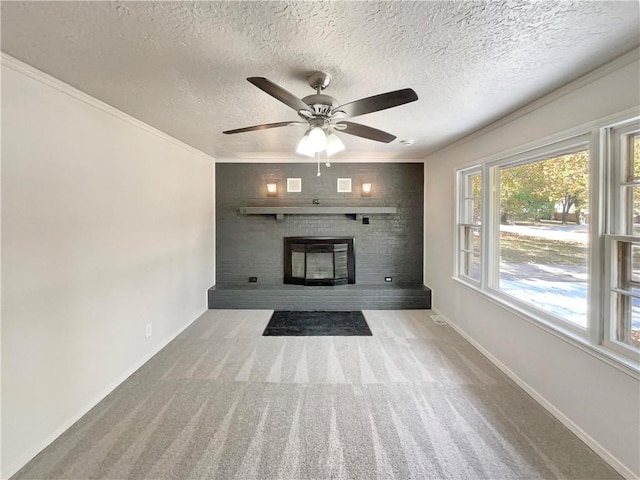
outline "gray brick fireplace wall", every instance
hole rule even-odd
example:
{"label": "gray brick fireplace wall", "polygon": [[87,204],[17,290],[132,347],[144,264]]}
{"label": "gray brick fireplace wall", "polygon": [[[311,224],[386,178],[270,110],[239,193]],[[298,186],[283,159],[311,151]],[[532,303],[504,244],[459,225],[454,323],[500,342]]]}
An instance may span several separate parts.
{"label": "gray brick fireplace wall", "polygon": [[[385,285],[385,276],[392,276],[394,285],[422,285],[423,256],[423,163],[335,163],[329,168],[321,163],[321,177],[316,176],[316,164],[312,162],[301,164],[242,164],[220,163],[216,164],[216,273],[217,285],[247,285],[249,277],[257,277],[258,284],[273,285],[283,284],[283,238],[295,236],[351,236],[355,238],[356,284]],[[274,215],[245,215],[240,213],[240,208],[248,206],[313,206],[313,199],[319,200],[321,206],[397,206],[397,214],[369,214],[369,225],[344,215],[287,215],[284,221],[277,222]],[[287,178],[301,178],[302,193],[286,193]],[[337,193],[337,178],[352,178],[352,193]],[[267,197],[266,183],[277,183],[278,197]],[[371,197],[362,197],[360,191],[362,183],[371,183],[373,187]]]}

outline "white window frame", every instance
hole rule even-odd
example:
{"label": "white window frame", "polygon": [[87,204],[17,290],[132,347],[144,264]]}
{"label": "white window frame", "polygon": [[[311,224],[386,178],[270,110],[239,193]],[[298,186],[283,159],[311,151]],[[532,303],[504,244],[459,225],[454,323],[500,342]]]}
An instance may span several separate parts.
{"label": "white window frame", "polygon": [[[637,107],[539,140],[503,153],[480,159],[456,169],[456,202],[454,268],[453,279],[472,289],[521,318],[634,377],[640,379],[640,355],[634,347],[612,340],[611,332],[617,321],[612,315],[612,294],[615,290],[617,264],[613,261],[618,242],[640,243],[640,235],[629,235],[621,229],[623,198],[620,186],[624,183],[619,161],[614,158],[620,155],[619,135],[635,132],[640,120]],[[586,329],[559,319],[501,292],[497,288],[499,277],[499,245],[500,219],[498,209],[500,204],[499,179],[500,167],[550,158],[581,149],[588,148],[590,165],[589,176],[589,255],[588,316]],[[476,282],[461,274],[459,268],[459,240],[461,174],[481,171],[482,189],[481,282]]]}
{"label": "white window frame", "polygon": [[640,295],[618,288],[619,268],[619,252],[621,244],[640,245],[640,235],[633,235],[632,225],[627,224],[627,210],[629,206],[625,198],[625,189],[629,187],[640,186],[640,179],[634,179],[630,181],[626,178],[624,166],[627,160],[629,153],[625,144],[628,137],[640,133],[640,118],[635,118],[622,123],[602,128],[602,136],[603,152],[609,177],[607,196],[608,203],[606,229],[604,237],[605,249],[605,270],[603,286],[603,322],[600,340],[604,346],[625,356],[640,364],[640,353],[638,349],[617,340],[617,327],[619,320],[615,303],[613,299],[616,293],[640,299]]}
{"label": "white window frame", "polygon": [[[481,285],[483,274],[483,228],[482,228],[484,208],[482,207],[480,223],[473,223],[473,207],[469,208],[469,202],[475,202],[475,197],[469,195],[469,191],[470,179],[476,175],[480,176],[482,188],[482,195],[479,200],[482,202],[484,195],[484,185],[481,166],[476,166],[457,171],[456,184],[457,199],[456,212],[456,228],[455,237],[456,255],[454,264],[455,266],[455,275],[467,282],[478,287]],[[469,263],[469,257],[473,257],[476,253],[479,258],[480,277],[476,279],[467,274]],[[462,240],[473,234],[474,231],[478,231],[480,243],[480,249],[477,253],[473,249],[473,239],[470,240],[471,248]],[[462,258],[466,256],[466,260]]]}
{"label": "white window frame", "polygon": [[[585,328],[526,302],[502,292],[499,285],[500,281],[500,171],[504,168],[513,167],[550,159],[588,149],[590,156],[590,178],[593,171],[591,167],[593,149],[591,132],[580,135],[493,161],[485,164],[486,177],[487,181],[483,190],[492,194],[485,196],[485,202],[488,204],[484,218],[487,225],[487,232],[485,236],[486,249],[484,254],[486,277],[484,287],[495,298],[515,307],[537,321],[545,324],[557,330],[585,339],[589,334],[589,326],[592,322],[589,313],[594,309],[587,307],[587,327]],[[590,225],[589,248],[589,259],[592,255],[593,225]],[[588,285],[587,303],[589,307],[593,304],[591,290]],[[589,280],[593,277],[591,261],[588,267]]]}

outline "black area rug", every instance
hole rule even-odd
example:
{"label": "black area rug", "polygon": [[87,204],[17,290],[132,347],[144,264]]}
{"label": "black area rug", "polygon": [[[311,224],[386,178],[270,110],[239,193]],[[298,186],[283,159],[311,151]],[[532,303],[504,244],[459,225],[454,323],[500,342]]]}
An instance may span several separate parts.
{"label": "black area rug", "polygon": [[361,311],[275,311],[272,316],[262,336],[372,336],[372,333]]}

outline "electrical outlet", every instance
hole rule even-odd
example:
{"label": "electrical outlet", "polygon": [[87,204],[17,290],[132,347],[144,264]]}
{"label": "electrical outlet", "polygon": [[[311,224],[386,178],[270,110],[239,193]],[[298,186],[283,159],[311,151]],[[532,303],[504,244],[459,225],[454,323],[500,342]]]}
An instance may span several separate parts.
{"label": "electrical outlet", "polygon": [[312,202],[314,205],[318,205],[320,204],[320,200],[318,199],[313,199]]}
{"label": "electrical outlet", "polygon": [[153,324],[150,323],[146,324],[145,333],[145,338],[148,338],[152,336],[152,325]]}
{"label": "electrical outlet", "polygon": [[388,276],[386,277],[385,278],[385,282],[389,283],[392,282],[392,277]]}
{"label": "electrical outlet", "polygon": [[362,224],[368,225],[370,222],[370,221],[369,217],[363,217],[362,220]]}
{"label": "electrical outlet", "polygon": [[251,283],[256,283],[257,281],[257,277],[249,277],[248,281]]}

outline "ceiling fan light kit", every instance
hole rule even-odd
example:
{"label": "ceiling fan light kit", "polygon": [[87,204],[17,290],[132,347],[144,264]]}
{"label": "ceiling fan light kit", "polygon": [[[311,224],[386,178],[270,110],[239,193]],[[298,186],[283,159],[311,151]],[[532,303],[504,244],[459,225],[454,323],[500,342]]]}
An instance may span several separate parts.
{"label": "ceiling fan light kit", "polygon": [[327,137],[327,143],[326,150],[327,156],[330,156],[341,151],[345,150],[345,145],[338,136],[331,132]]}
{"label": "ceiling fan light kit", "polygon": [[296,111],[303,121],[271,123],[224,131],[226,135],[293,125],[308,125],[308,129],[298,144],[296,152],[302,155],[313,157],[324,151],[328,157],[345,149],[345,145],[333,131],[339,131],[363,138],[385,143],[393,141],[396,137],[389,133],[364,125],[342,120],[398,106],[415,101],[419,98],[413,89],[408,88],[385,93],[365,98],[341,105],[333,97],[320,93],[331,83],[331,76],[325,72],[315,71],[307,75],[309,85],[317,92],[301,99],[264,77],[251,77],[246,80]]}
{"label": "ceiling fan light kit", "polygon": [[309,139],[307,132],[303,137],[298,144],[296,151],[298,153],[310,157],[314,157],[316,153],[314,149],[311,145]]}
{"label": "ceiling fan light kit", "polygon": [[318,127],[312,127],[309,131],[307,135],[308,139],[308,143],[314,151],[316,153],[318,153],[325,150],[327,145],[327,136],[325,132],[322,128]]}

